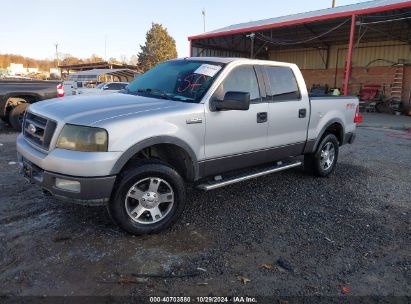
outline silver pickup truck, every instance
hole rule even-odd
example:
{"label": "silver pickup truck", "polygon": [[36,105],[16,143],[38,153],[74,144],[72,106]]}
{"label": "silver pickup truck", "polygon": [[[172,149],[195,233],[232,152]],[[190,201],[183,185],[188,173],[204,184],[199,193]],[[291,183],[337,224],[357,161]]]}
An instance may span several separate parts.
{"label": "silver pickup truck", "polygon": [[316,175],[324,177],[332,173],[337,162],[339,147],[354,140],[356,125],[361,119],[358,110],[358,99],[353,97],[328,97],[310,98],[301,73],[295,64],[235,58],[187,58],[163,62],[139,77],[121,93],[98,96],[74,96],[31,104],[24,118],[23,131],[17,138],[18,157],[25,177],[53,195],[84,204],[105,204],[114,222],[133,235],[159,232],[173,224],[184,210],[186,186],[191,186],[205,191],[302,165],[302,155],[304,155],[304,168]]}

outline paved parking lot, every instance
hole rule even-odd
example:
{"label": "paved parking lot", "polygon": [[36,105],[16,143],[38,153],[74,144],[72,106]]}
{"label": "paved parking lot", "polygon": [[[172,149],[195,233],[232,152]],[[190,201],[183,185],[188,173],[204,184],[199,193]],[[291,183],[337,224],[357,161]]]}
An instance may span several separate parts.
{"label": "paved parking lot", "polygon": [[171,229],[158,235],[134,237],[120,231],[110,220],[104,208],[78,206],[43,197],[42,192],[26,183],[19,175],[15,159],[15,133],[3,127],[0,133],[0,236],[2,242],[0,254],[0,294],[7,295],[213,295],[274,295],[278,296],[319,295],[411,295],[410,216],[411,164],[411,134],[398,131],[359,129],[356,144],[342,148],[336,172],[329,178],[321,179],[306,175],[299,169],[257,179],[206,193],[190,191],[186,210],[181,220]]}

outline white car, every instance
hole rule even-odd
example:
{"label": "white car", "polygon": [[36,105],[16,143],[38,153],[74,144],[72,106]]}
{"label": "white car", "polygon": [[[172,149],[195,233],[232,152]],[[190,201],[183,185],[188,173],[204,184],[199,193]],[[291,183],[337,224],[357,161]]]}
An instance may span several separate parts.
{"label": "white car", "polygon": [[104,82],[106,83],[102,83],[98,84],[95,88],[79,88],[76,90],[76,94],[101,94],[118,92],[119,91],[126,88],[126,86],[130,83],[124,82]]}

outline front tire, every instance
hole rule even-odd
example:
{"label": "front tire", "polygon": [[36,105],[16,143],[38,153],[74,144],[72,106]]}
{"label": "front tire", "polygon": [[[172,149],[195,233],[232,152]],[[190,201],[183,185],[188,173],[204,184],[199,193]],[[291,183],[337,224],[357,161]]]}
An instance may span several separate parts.
{"label": "front tire", "polygon": [[326,177],[330,175],[334,170],[338,159],[339,147],[339,143],[337,137],[333,134],[327,134],[321,141],[317,148],[316,152],[312,154],[305,155],[304,165],[308,172],[320,177]]}
{"label": "front tire", "polygon": [[8,126],[10,124],[8,115],[0,118],[4,123],[6,123]]}
{"label": "front tire", "polygon": [[124,230],[132,234],[137,235],[157,233],[169,227],[174,224],[184,210],[185,202],[185,191],[184,182],[180,175],[172,168],[165,164],[161,163],[148,162],[137,165],[137,167],[125,170],[120,176],[108,207],[109,214],[115,223]]}

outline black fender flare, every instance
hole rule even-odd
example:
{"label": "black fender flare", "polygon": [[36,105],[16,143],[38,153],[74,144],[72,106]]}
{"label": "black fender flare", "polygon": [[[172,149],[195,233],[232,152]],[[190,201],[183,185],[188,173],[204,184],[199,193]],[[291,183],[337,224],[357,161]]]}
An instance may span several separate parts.
{"label": "black fender flare", "polygon": [[342,128],[340,132],[341,142],[340,140],[340,144],[341,146],[344,142],[344,136],[345,132],[344,125],[341,119],[337,118],[334,118],[326,123],[319,133],[316,139],[310,144],[307,142],[304,152],[305,153],[311,153],[315,152],[324,134],[329,127],[335,123],[336,123],[340,124]]}
{"label": "black fender flare", "polygon": [[198,179],[199,175],[199,166],[196,155],[189,145],[184,141],[178,138],[171,136],[157,136],[149,138],[137,143],[132,146],[122,154],[120,158],[117,160],[110,173],[114,175],[118,174],[127,162],[137,153],[143,149],[157,144],[172,144],[177,146],[185,151],[189,155],[192,166],[193,172],[189,175],[193,181]]}

